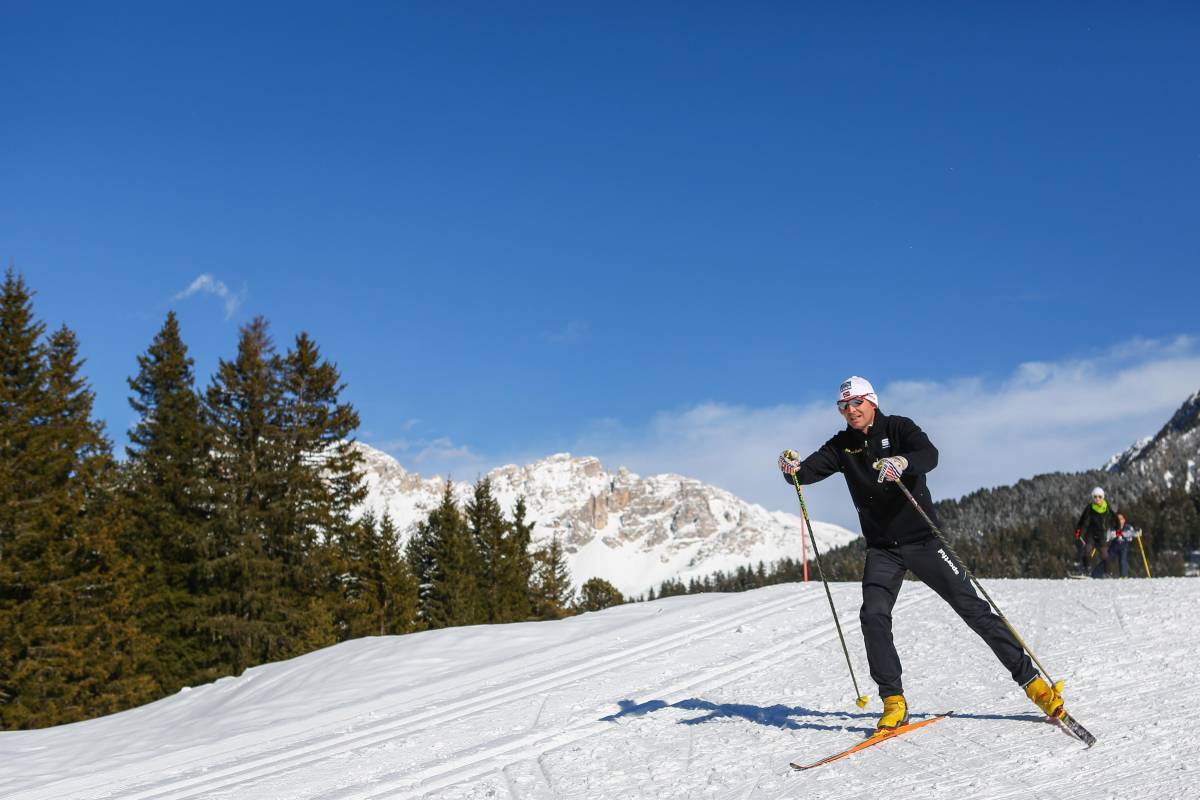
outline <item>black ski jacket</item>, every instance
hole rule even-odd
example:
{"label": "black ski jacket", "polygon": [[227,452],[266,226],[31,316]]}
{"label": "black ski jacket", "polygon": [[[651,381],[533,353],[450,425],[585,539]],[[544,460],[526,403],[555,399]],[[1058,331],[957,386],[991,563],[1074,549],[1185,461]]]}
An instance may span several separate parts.
{"label": "black ski jacket", "polygon": [[1098,548],[1107,544],[1109,531],[1120,527],[1116,514],[1111,503],[1109,503],[1104,513],[1099,513],[1089,504],[1084,509],[1077,524],[1077,529],[1082,530],[1082,537]]}
{"label": "black ski jacket", "polygon": [[[802,485],[816,483],[837,472],[843,473],[859,517],[861,529],[868,545],[886,547],[918,541],[933,535],[928,524],[893,482],[878,483],[878,471],[871,466],[877,459],[888,456],[904,456],[909,464],[900,478],[925,512],[940,528],[940,522],[935,514],[925,475],[937,466],[938,452],[927,436],[910,418],[886,415],[877,408],[874,423],[866,435],[848,426],[830,439],[818,450],[804,459],[798,476]],[[785,474],[784,478],[790,485],[791,477]]]}

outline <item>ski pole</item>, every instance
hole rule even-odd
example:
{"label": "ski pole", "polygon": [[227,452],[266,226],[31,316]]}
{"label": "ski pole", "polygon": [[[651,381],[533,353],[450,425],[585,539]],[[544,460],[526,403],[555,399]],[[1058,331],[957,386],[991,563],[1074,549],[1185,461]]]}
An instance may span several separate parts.
{"label": "ski pole", "polygon": [[1152,577],[1148,565],[1148,563],[1142,542],[1142,537],[1139,530],[1139,534],[1135,537],[1139,545],[1139,550],[1143,560],[1147,578]]}
{"label": "ski pole", "polygon": [[1056,692],[1061,695],[1063,685],[1063,681],[1054,681],[1048,671],[1018,633],[979,581],[956,553],[945,537],[919,504],[908,489],[900,480],[895,481],[895,483],[928,524],[940,542],[953,559],[961,565],[967,577],[971,580],[1008,628],[1021,646],[1028,654],[1049,682],[1053,685]]}
{"label": "ski pole", "polygon": [[[864,709],[870,699],[859,690],[850,657],[828,583],[824,574],[819,552],[797,475],[793,474],[792,481],[797,493],[804,523],[807,528],[814,552],[814,556],[830,607],[854,688],[857,706]],[[788,457],[795,458],[794,454]]]}

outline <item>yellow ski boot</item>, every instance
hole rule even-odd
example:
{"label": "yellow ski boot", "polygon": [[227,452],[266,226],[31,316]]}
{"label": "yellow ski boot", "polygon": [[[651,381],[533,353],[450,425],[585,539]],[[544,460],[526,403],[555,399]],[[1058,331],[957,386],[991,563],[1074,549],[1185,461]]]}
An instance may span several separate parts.
{"label": "yellow ski boot", "polygon": [[1061,686],[1057,685],[1053,687],[1047,684],[1041,676],[1037,676],[1024,687],[1026,693],[1030,700],[1036,704],[1046,715],[1052,718],[1057,718],[1064,712],[1063,699],[1061,695]]}
{"label": "yellow ski boot", "polygon": [[908,723],[909,719],[906,703],[903,695],[891,695],[883,698],[884,706],[883,714],[877,723],[877,731],[883,731],[892,730]]}

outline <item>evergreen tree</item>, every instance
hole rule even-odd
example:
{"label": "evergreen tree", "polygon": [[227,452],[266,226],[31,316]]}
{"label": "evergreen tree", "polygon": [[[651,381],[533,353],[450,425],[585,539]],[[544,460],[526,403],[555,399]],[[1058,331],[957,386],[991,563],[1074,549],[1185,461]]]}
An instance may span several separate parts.
{"label": "evergreen tree", "polygon": [[509,527],[503,516],[499,504],[492,494],[490,481],[486,477],[475,484],[472,498],[466,505],[466,518],[475,550],[478,554],[478,568],[477,572],[479,595],[482,606],[482,621],[496,623],[512,621],[511,611],[505,602],[511,595],[511,588],[503,586],[502,582],[507,572],[505,562],[510,556],[507,545]]}
{"label": "evergreen tree", "polygon": [[451,484],[447,482],[442,501],[430,514],[418,535],[426,542],[430,564],[428,589],[423,597],[422,618],[427,627],[432,628],[474,624],[485,621],[479,589],[480,558],[465,521],[453,501]]}
{"label": "evergreen tree", "polygon": [[378,631],[380,635],[402,634],[418,630],[417,607],[417,584],[407,562],[401,555],[399,540],[400,533],[390,515],[385,514],[368,552],[368,563],[377,579],[372,584],[376,594],[374,606],[377,611]]}
{"label": "evergreen tree", "polygon": [[137,619],[135,597],[138,570],[116,544],[123,521],[112,491],[96,495],[73,523],[50,537],[41,561],[27,574],[39,584],[4,632],[4,649],[14,657],[12,670],[7,673],[5,705],[0,705],[0,726],[7,728],[31,728],[70,723],[122,710],[154,700],[163,693],[151,674],[152,656],[157,641],[142,633]]}
{"label": "evergreen tree", "polygon": [[418,524],[405,549],[405,560],[416,587],[417,628],[421,629],[429,627],[428,611],[430,607],[435,568],[434,555],[434,533],[436,526],[430,523],[430,517]]}
{"label": "evergreen tree", "polygon": [[398,531],[388,514],[381,519],[368,512],[353,526],[350,534],[339,537],[339,579],[344,601],[337,617],[342,640],[370,635],[392,635],[410,632],[417,629],[417,586],[407,563],[400,555]]}
{"label": "evergreen tree", "polygon": [[36,639],[28,627],[37,613],[33,606],[33,599],[46,574],[45,563],[50,540],[38,519],[37,508],[46,476],[45,442],[41,437],[49,412],[46,395],[47,369],[41,339],[45,325],[34,318],[31,289],[9,268],[0,296],[0,718],[6,729],[22,726],[37,709],[28,705],[29,678],[22,677],[33,661],[32,648]]}
{"label": "evergreen tree", "polygon": [[267,332],[267,324],[260,316],[242,329],[235,361],[221,360],[205,401],[214,429],[215,486],[218,509],[214,521],[209,567],[214,589],[208,623],[228,672],[238,673],[252,665],[295,656],[336,641],[333,618],[325,592],[328,582],[318,567],[329,562],[313,552],[316,543],[301,511],[306,498],[290,492],[288,480],[296,475],[297,452],[303,450],[287,429],[296,409],[285,409],[284,365]]}
{"label": "evergreen tree", "polygon": [[[4,433],[13,435],[3,446],[29,448],[12,454],[30,470],[31,486],[9,484],[3,488],[7,507],[0,565],[0,721],[6,728],[35,727],[73,721],[147,701],[158,689],[144,671],[152,642],[141,633],[134,616],[132,600],[137,569],[116,547],[121,510],[113,500],[116,470],[102,426],[92,418],[93,395],[82,376],[76,336],[65,326],[50,336],[44,346],[22,335],[42,328],[32,320],[30,294],[10,271],[0,306],[0,352],[5,353]],[[40,366],[19,356],[36,352]]]}
{"label": "evergreen tree", "polygon": [[597,577],[593,577],[586,581],[581,587],[579,600],[577,604],[578,611],[583,612],[598,611],[627,602],[621,592],[606,580]]}
{"label": "evergreen tree", "polygon": [[46,471],[44,442],[39,441],[49,410],[46,405],[46,366],[41,339],[45,325],[34,318],[31,291],[20,277],[9,268],[0,296],[0,603],[18,604],[29,596],[30,587],[19,579],[19,563],[36,559],[38,544],[33,540],[36,499],[42,494]]}
{"label": "evergreen tree", "polygon": [[549,543],[535,552],[534,603],[535,615],[541,619],[558,619],[568,615],[573,594],[569,569],[566,563],[565,555],[560,538],[555,534]]}
{"label": "evergreen tree", "polygon": [[321,359],[319,348],[306,333],[301,333],[281,363],[282,412],[281,425],[285,446],[285,490],[282,509],[289,553],[300,559],[352,527],[352,514],[366,497],[361,455],[350,438],[359,425],[359,416],[351,405],[339,399],[345,388],[335,365]]}
{"label": "evergreen tree", "polygon": [[126,488],[129,523],[124,546],[145,568],[140,589],[142,627],[157,637],[154,673],[165,693],[219,677],[214,668],[216,659],[200,629],[205,616],[203,566],[213,507],[210,451],[213,439],[195,385],[192,359],[188,355],[174,312],[170,312],[145,354],[137,357],[138,374],[127,381],[132,392],[129,403],[139,417],[129,432]]}
{"label": "evergreen tree", "polygon": [[508,531],[502,546],[496,602],[503,619],[507,621],[522,621],[530,618],[533,613],[532,583],[533,575],[533,561],[529,552],[534,524],[526,521],[527,509],[523,495],[517,499],[514,509],[512,522],[508,524]]}

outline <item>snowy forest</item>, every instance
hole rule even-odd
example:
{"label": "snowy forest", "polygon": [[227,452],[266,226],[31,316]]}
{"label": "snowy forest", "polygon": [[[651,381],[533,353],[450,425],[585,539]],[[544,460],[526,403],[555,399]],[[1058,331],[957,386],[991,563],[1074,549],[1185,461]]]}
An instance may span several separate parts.
{"label": "snowy forest", "polygon": [[93,413],[94,395],[83,373],[77,336],[65,325],[49,333],[35,314],[32,288],[10,267],[0,299],[0,724],[6,730],[41,727],[81,720],[140,705],[177,691],[359,636],[394,634],[457,625],[559,617],[624,601],[616,590],[601,579],[588,580],[576,596],[558,539],[529,553],[530,532],[520,500],[508,522],[483,479],[464,509],[456,507],[449,493],[404,547],[391,519],[355,513],[365,493],[351,436],[360,423],[336,367],[305,332],[279,353],[261,317],[242,327],[234,357],[221,361],[207,388],[200,390],[175,314],[170,312],[128,381],[135,418],[122,459]]}

